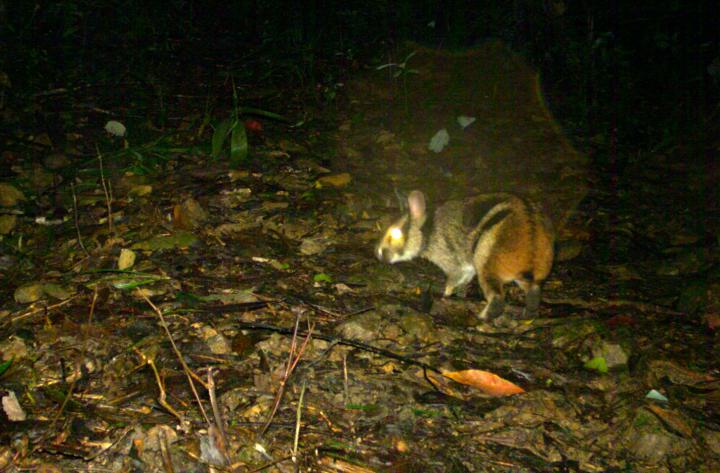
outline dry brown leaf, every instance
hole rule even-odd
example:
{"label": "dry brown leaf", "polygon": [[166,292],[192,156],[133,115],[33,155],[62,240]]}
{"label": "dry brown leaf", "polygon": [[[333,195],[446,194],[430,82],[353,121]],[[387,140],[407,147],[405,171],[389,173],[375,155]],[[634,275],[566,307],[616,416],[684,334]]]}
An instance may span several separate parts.
{"label": "dry brown leaf", "polygon": [[452,372],[443,372],[444,376],[457,382],[477,388],[487,394],[494,396],[507,396],[526,392],[522,388],[490,372],[482,370],[471,369]]}
{"label": "dry brown leaf", "polygon": [[423,370],[419,370],[417,374],[415,374],[419,377],[427,376],[436,388],[445,395],[459,399],[466,399],[467,397],[455,389],[453,389],[447,380],[448,379],[429,371],[423,373]]}
{"label": "dry brown leaf", "polygon": [[686,438],[693,438],[693,428],[684,420],[680,414],[671,410],[664,409],[655,404],[649,404],[648,409],[656,415],[664,424],[677,433]]}
{"label": "dry brown leaf", "polygon": [[317,182],[320,186],[324,186],[343,187],[350,183],[351,179],[351,175],[348,173],[342,173],[338,174],[320,177]]}

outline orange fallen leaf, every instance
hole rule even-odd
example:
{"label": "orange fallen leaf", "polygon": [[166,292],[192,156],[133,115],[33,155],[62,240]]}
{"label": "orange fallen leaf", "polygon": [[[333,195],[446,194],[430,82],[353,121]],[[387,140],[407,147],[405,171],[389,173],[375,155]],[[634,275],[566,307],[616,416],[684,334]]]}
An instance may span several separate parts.
{"label": "orange fallen leaf", "polygon": [[494,396],[508,396],[525,392],[522,388],[490,372],[481,370],[471,369],[452,372],[443,372],[443,375],[457,382],[477,388],[487,394]]}

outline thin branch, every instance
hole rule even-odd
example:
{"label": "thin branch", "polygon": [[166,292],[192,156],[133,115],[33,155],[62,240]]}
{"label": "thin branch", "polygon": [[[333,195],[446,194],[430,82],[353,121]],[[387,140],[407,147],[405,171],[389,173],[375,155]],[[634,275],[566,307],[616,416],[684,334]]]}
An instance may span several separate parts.
{"label": "thin branch", "polygon": [[225,466],[231,463],[227,449],[228,443],[226,431],[225,431],[223,418],[217,402],[215,385],[212,368],[209,368],[207,376],[207,387],[216,428],[219,433],[220,441],[222,445],[220,449],[225,459]]}
{"label": "thin branch", "polygon": [[208,425],[210,425],[210,421],[204,408],[194,382],[193,383],[193,378],[199,379],[195,373],[189,368],[173,339],[163,315],[159,308],[153,304],[145,294],[142,294],[142,296],[155,312],[159,318],[162,326],[181,365],[186,376],[203,418]]}
{"label": "thin branch", "polygon": [[70,184],[72,194],[73,206],[73,214],[74,224],[77,235],[78,243],[83,252],[90,258],[90,255],[83,242],[82,236],[80,230],[79,223],[78,206],[77,197],[75,189],[74,182],[71,181]]}
{"label": "thin branch", "polygon": [[[373,353],[393,359],[409,365],[417,366],[436,373],[442,374],[440,369],[400,354],[355,340],[315,333],[312,338],[323,340],[331,343],[354,347],[367,352]],[[292,335],[293,330],[288,328],[275,326],[267,324],[247,322],[239,322],[235,324],[243,329],[252,330],[265,330],[287,335]],[[300,331],[297,335],[307,335],[307,332]]]}
{"label": "thin branch", "polygon": [[102,186],[105,197],[107,210],[108,226],[109,234],[111,237],[113,232],[112,223],[112,195],[111,190],[107,181],[105,177],[102,156],[98,148],[96,148],[99,165]]}
{"label": "thin branch", "polygon": [[270,425],[278,409],[284,393],[289,378],[302,356],[313,331],[314,325],[311,325],[305,334],[305,338],[303,343],[296,353],[297,342],[297,338],[299,331],[299,325],[300,319],[306,311],[300,309],[296,311],[296,319],[292,335],[291,346],[289,352],[284,375],[280,382],[276,395],[274,405],[272,410],[265,425],[258,434],[258,438],[263,437]]}
{"label": "thin branch", "polygon": [[301,422],[301,417],[302,405],[306,388],[306,380],[303,380],[303,382],[299,396],[297,409],[296,414],[296,422],[294,440],[292,454],[292,460],[295,464],[295,468],[296,472],[299,472],[298,453],[298,448],[300,432]]}
{"label": "thin branch", "polygon": [[637,301],[621,299],[598,299],[595,301],[590,301],[574,298],[561,298],[555,299],[543,297],[542,301],[551,305],[567,305],[591,310],[608,309],[627,306],[634,308],[642,312],[654,312],[667,315],[683,315],[685,314],[667,307],[641,301]]}

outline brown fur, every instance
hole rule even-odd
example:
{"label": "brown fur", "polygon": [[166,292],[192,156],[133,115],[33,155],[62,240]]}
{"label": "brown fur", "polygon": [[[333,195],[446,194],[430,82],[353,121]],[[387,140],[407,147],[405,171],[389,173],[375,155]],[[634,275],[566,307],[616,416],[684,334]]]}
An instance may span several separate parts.
{"label": "brown fur", "polygon": [[536,315],[540,299],[540,285],[550,272],[553,260],[554,235],[551,224],[538,205],[511,194],[484,194],[461,201],[449,201],[438,207],[432,216],[427,215],[424,194],[414,190],[408,197],[409,211],[388,228],[375,250],[379,259],[391,263],[423,257],[440,267],[447,276],[444,296],[449,296],[458,289],[462,292],[473,276],[477,275],[480,286],[488,302],[480,318],[494,318],[501,314],[504,306],[504,284],[515,281],[526,294],[526,313],[531,316]]}

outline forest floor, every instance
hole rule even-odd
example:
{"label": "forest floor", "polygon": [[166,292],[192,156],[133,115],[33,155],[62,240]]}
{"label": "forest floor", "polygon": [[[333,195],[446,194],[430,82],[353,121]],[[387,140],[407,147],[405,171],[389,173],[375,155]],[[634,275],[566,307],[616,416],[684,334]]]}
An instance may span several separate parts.
{"label": "forest floor", "polygon": [[[126,138],[103,136],[104,121],[130,112],[118,109],[109,117],[93,109],[58,141],[51,133],[22,136],[28,153],[7,149],[2,155],[0,271],[0,471],[95,471],[556,472],[720,472],[720,298],[719,143],[689,136],[685,144],[639,156],[595,160],[577,151],[550,113],[536,73],[501,44],[491,42],[470,52],[449,54],[419,48],[404,62],[354,73],[326,108],[279,108],[277,99],[265,108],[305,122],[297,126],[246,116],[251,158],[235,170],[206,152],[210,138],[201,111],[178,96],[165,106],[179,118],[170,125],[138,124],[162,133],[163,138],[142,143],[133,127]],[[387,266],[372,255],[382,229],[399,212],[395,191],[423,190],[432,202],[506,189],[540,200],[557,228],[559,255],[544,288],[539,318],[521,320],[522,299],[513,287],[505,315],[492,323],[477,318],[485,303],[475,283],[466,298],[441,298],[443,273],[423,260]],[[56,95],[39,97],[39,109],[57,110]],[[598,136],[592,149],[612,153],[610,141]],[[274,94],[240,85],[238,96]],[[444,135],[449,139],[442,149],[430,150],[430,142]],[[78,112],[86,100],[63,98]]]}

